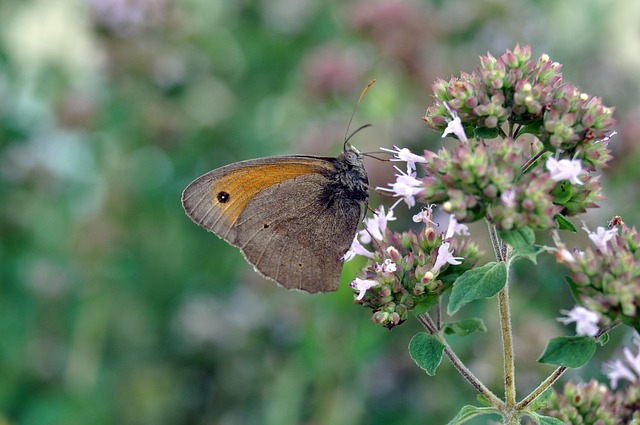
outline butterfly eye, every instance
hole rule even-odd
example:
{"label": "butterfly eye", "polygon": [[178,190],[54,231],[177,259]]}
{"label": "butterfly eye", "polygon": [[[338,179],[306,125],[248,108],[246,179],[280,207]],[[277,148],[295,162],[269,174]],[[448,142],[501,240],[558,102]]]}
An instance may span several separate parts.
{"label": "butterfly eye", "polygon": [[216,197],[219,202],[221,203],[225,203],[229,201],[230,197],[229,193],[224,191],[222,191],[218,193]]}

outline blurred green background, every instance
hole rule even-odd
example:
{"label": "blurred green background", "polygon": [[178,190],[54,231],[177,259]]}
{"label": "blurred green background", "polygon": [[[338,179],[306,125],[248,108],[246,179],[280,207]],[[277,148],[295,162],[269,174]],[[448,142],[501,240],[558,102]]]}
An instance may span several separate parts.
{"label": "blurred green background", "polygon": [[[369,122],[375,125],[352,139],[359,150],[372,151],[395,144],[417,150],[439,147],[440,136],[424,128],[420,118],[431,99],[432,80],[472,69],[488,49],[497,56],[518,43],[532,45],[534,58],[544,52],[563,65],[565,79],[617,106],[618,132],[611,147],[617,157],[602,176],[608,200],[588,220],[600,225],[617,213],[630,225],[637,224],[639,156],[636,134],[640,131],[640,3],[632,1],[525,1],[361,0],[355,1],[275,0],[1,0],[0,9],[0,424],[46,425],[51,424],[444,424],[462,405],[475,403],[475,392],[444,361],[434,379],[425,375],[409,358],[406,345],[419,326],[411,321],[390,332],[370,322],[368,311],[352,304],[353,292],[346,285],[361,265],[348,263],[339,293],[312,296],[279,288],[255,274],[238,251],[192,223],[181,210],[180,192],[192,179],[213,168],[243,159],[288,152],[337,155],[357,95],[372,77],[378,80],[364,99],[353,126]],[[559,309],[573,306],[560,269],[544,258],[541,269],[519,264],[513,291],[520,395],[529,391],[553,368],[533,364],[549,337],[571,332],[554,321]],[[501,395],[500,339],[494,318],[495,300],[474,303],[459,317],[490,314],[488,334],[451,342],[475,373]],[[366,163],[373,185],[384,185],[394,172],[388,163]],[[621,329],[599,354],[601,360],[613,355],[626,336]],[[579,375],[600,377],[598,359],[579,371]],[[471,228],[480,240],[487,236],[482,224]],[[391,202],[372,193],[372,205]],[[398,230],[409,224],[401,219],[391,225]]]}

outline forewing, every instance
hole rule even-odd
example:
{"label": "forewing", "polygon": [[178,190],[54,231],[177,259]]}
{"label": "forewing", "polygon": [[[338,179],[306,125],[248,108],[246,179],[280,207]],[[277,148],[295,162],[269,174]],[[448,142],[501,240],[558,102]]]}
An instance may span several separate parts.
{"label": "forewing", "polygon": [[301,156],[283,156],[249,160],[228,165],[204,174],[187,186],[182,195],[182,204],[186,213],[195,223],[216,234],[230,243],[237,246],[237,228],[236,224],[240,215],[257,195],[267,189],[286,181],[302,175],[313,174],[321,174],[332,167],[330,162],[321,158],[317,158]]}

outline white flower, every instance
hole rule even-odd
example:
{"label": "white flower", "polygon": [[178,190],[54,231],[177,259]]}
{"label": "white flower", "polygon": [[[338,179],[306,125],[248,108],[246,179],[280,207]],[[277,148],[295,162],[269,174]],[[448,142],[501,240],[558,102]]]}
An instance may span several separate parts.
{"label": "white flower", "polygon": [[623,351],[626,363],[621,359],[617,359],[614,361],[604,362],[602,366],[602,371],[608,376],[611,381],[611,388],[616,389],[619,379],[625,379],[631,382],[636,382],[640,376],[640,335],[636,332],[633,338],[633,342],[638,348],[638,353],[634,356],[629,348],[625,347]]}
{"label": "white flower", "polygon": [[629,368],[627,368],[621,360],[619,359],[614,361],[604,362],[602,365],[602,370],[604,374],[606,374],[611,381],[611,386],[614,390],[616,388],[620,379],[625,379],[631,382],[635,381],[636,377]]}
{"label": "white flower", "polygon": [[410,173],[416,170],[416,163],[425,163],[428,161],[422,156],[416,155],[406,148],[399,148],[394,145],[394,149],[380,148],[381,150],[393,153],[395,157],[390,161],[403,161],[407,163],[407,173]]}
{"label": "white flower", "polygon": [[458,223],[456,219],[454,214],[451,214],[449,224],[444,239],[449,239],[455,234],[467,236],[470,235],[467,225]]}
{"label": "white flower", "polygon": [[607,242],[617,235],[618,229],[614,227],[614,228],[606,230],[604,227],[598,226],[595,232],[591,232],[584,223],[582,229],[586,231],[590,240],[594,243],[599,250],[606,254],[608,250]]}
{"label": "white flower", "polygon": [[378,281],[357,278],[349,284],[352,288],[357,290],[360,292],[356,298],[358,300],[362,300],[364,297],[367,290],[378,285]]}
{"label": "white flower", "polygon": [[468,140],[461,122],[461,120],[455,111],[451,111],[451,110],[446,102],[444,102],[444,105],[452,117],[452,120],[448,123],[446,128],[441,137],[443,138],[450,134],[454,134],[462,142],[467,142]]}
{"label": "white flower", "polygon": [[461,264],[464,257],[453,257],[453,251],[449,251],[450,243],[448,242],[443,242],[441,246],[439,247],[437,256],[436,261],[431,271],[433,274],[437,274],[441,268],[443,266],[448,263],[453,265],[457,265]]}
{"label": "white flower", "polygon": [[366,249],[358,240],[357,234],[349,250],[345,254],[342,259],[346,262],[351,261],[357,255],[361,255],[369,258],[373,258],[374,254]]}
{"label": "white flower", "polygon": [[428,205],[427,207],[423,207],[420,212],[414,215],[413,214],[412,220],[417,223],[421,222],[426,223],[430,223],[434,225],[438,225],[431,219],[433,215],[433,209],[436,205]]}
{"label": "white flower", "polygon": [[550,156],[546,162],[546,168],[549,170],[552,180],[557,181],[568,180],[573,184],[583,185],[583,182],[579,180],[578,175],[583,174],[582,164],[579,159],[570,160],[566,159],[558,160]]}
{"label": "white flower", "polygon": [[589,310],[581,306],[576,306],[570,310],[560,310],[561,313],[568,317],[561,317],[556,320],[566,325],[575,322],[576,324],[576,333],[579,335],[595,336],[599,330],[597,324],[599,320],[599,314]]}
{"label": "white flower", "polygon": [[377,262],[374,266],[375,271],[379,273],[387,274],[391,274],[395,272],[397,270],[397,266],[395,262],[394,262],[390,259],[385,259],[383,263],[382,264],[378,263]]}
{"label": "white flower", "polygon": [[385,215],[384,206],[380,205],[373,216],[364,220],[365,225],[365,229],[359,231],[360,239],[361,243],[370,243],[372,237],[378,240],[383,240],[387,226],[387,222],[397,220],[391,208]]}
{"label": "white flower", "polygon": [[422,192],[422,182],[416,178],[416,173],[410,173],[408,174],[403,172],[396,167],[396,168],[400,174],[396,174],[396,181],[390,185],[390,188],[377,187],[376,189],[382,191],[391,192],[393,196],[400,197],[407,205],[410,208],[415,205],[415,196]]}

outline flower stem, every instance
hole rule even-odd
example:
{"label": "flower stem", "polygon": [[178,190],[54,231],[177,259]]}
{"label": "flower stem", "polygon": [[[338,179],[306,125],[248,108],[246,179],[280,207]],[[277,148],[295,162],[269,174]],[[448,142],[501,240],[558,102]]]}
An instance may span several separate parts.
{"label": "flower stem", "polygon": [[502,290],[498,295],[501,327],[503,343],[504,367],[505,399],[507,408],[512,408],[516,403],[515,376],[514,358],[511,320],[510,316],[509,293],[509,283],[507,278],[507,282]]}
{"label": "flower stem", "polygon": [[516,409],[520,410],[525,408],[535,400],[539,396],[545,391],[553,385],[562,375],[566,371],[567,367],[565,366],[560,366],[544,381],[533,391],[521,401],[516,405]]}
{"label": "flower stem", "polygon": [[427,313],[425,313],[417,317],[420,322],[425,328],[430,333],[437,336],[439,340],[444,346],[444,352],[458,372],[493,406],[500,408],[504,407],[504,402],[498,397],[477,378],[456,355],[448,344],[445,338],[439,333],[433,320]]}
{"label": "flower stem", "polygon": [[513,333],[510,314],[509,291],[509,264],[508,260],[509,254],[509,247],[499,237],[495,226],[489,219],[487,221],[490,237],[497,261],[504,262],[507,266],[507,279],[504,287],[498,294],[500,320],[503,345],[504,379],[506,408],[512,409],[516,404],[515,375],[513,337]]}

